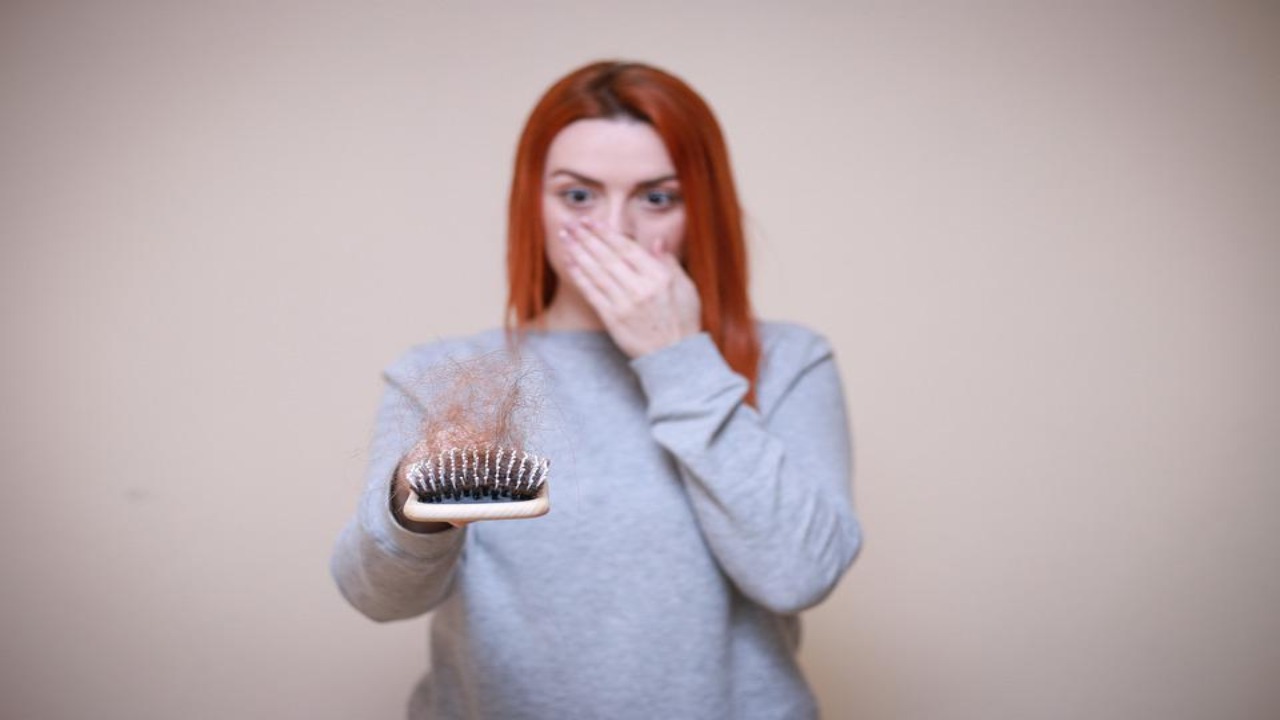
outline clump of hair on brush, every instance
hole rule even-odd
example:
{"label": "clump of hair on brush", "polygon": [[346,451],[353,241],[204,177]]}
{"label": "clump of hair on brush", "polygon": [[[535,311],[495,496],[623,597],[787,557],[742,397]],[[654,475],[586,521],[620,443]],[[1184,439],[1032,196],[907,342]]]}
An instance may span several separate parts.
{"label": "clump of hair on brush", "polygon": [[448,521],[536,517],[549,511],[548,485],[550,460],[529,450],[527,443],[536,419],[538,406],[529,381],[531,374],[513,353],[498,351],[463,360],[451,359],[435,369],[423,380],[430,385],[430,407],[425,407],[419,440],[403,462],[403,480],[411,491],[402,511],[409,519],[423,521]]}

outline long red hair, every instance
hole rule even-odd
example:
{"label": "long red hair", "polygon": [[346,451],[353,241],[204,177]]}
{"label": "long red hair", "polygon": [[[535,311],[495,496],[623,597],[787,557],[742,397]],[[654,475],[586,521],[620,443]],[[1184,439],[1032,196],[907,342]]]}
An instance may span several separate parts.
{"label": "long red hair", "polygon": [[565,126],[582,119],[629,118],[650,124],[661,138],[675,166],[686,208],[684,267],[699,291],[703,329],[710,334],[729,366],[751,382],[747,402],[754,404],[760,349],[749,300],[747,256],[740,209],[723,134],[708,104],[693,90],[677,77],[646,64],[606,61],[583,66],[552,85],[530,113],[518,145],[509,204],[508,233],[508,264],[509,294],[505,324],[508,332],[522,330],[547,308],[557,288],[557,279],[546,257],[542,199],[546,157],[551,142]]}

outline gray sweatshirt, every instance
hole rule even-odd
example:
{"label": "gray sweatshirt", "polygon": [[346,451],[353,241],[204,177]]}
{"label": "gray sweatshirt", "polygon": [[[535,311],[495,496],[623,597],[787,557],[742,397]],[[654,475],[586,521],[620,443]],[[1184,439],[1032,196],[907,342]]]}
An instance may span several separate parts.
{"label": "gray sweatshirt", "polygon": [[529,331],[521,345],[521,361],[536,369],[546,403],[529,449],[551,458],[551,513],[536,519],[481,522],[435,534],[415,534],[397,524],[389,509],[389,482],[402,455],[417,441],[424,398],[419,379],[446,358],[466,358],[504,348],[500,329],[415,347],[389,368],[371,449],[367,485],[356,514],[339,538],[331,560],[332,573],[348,602],[379,622],[414,617],[431,611],[431,670],[411,695],[410,718],[813,718],[817,707],[794,659],[799,640],[798,613],[827,597],[858,552],[861,531],[852,509],[850,440],[842,389],[832,350],[824,338],[796,324],[761,322],[763,353],[757,393],[759,411],[744,402],[749,384],[728,366],[708,334],[702,333],[637,359],[627,359],[604,331]]}

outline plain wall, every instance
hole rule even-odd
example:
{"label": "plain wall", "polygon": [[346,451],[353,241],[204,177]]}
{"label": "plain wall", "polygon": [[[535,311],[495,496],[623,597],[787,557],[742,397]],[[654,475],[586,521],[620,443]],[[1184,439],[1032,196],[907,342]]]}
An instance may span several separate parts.
{"label": "plain wall", "polygon": [[503,310],[504,205],[515,138],[532,103],[553,79],[594,58],[648,60],[679,73],[707,97],[724,123],[750,224],[755,296],[762,316],[802,322],[823,331],[837,348],[853,418],[864,551],[835,594],[806,616],[802,658],[828,718],[1278,718],[1280,706],[1280,546],[1273,517],[1280,499],[1280,8],[1263,2],[686,3],[112,2],[6,2],[0,11],[0,296],[3,300],[0,461],[0,714],[7,718],[395,718],[426,663],[426,620],[376,626],[345,605],[326,572],[331,541],[355,507],[382,368],[410,344],[497,325]]}

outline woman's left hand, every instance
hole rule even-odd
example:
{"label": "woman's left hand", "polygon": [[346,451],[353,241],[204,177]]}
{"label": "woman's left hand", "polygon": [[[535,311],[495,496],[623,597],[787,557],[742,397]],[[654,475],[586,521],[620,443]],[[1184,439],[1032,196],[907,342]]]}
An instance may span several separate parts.
{"label": "woman's left hand", "polygon": [[565,225],[559,233],[567,251],[569,278],[596,312],[614,341],[626,355],[635,358],[668,346],[699,332],[701,328],[701,306],[696,287],[672,251],[673,238],[657,238],[649,251],[622,233],[603,227],[586,217]]}

